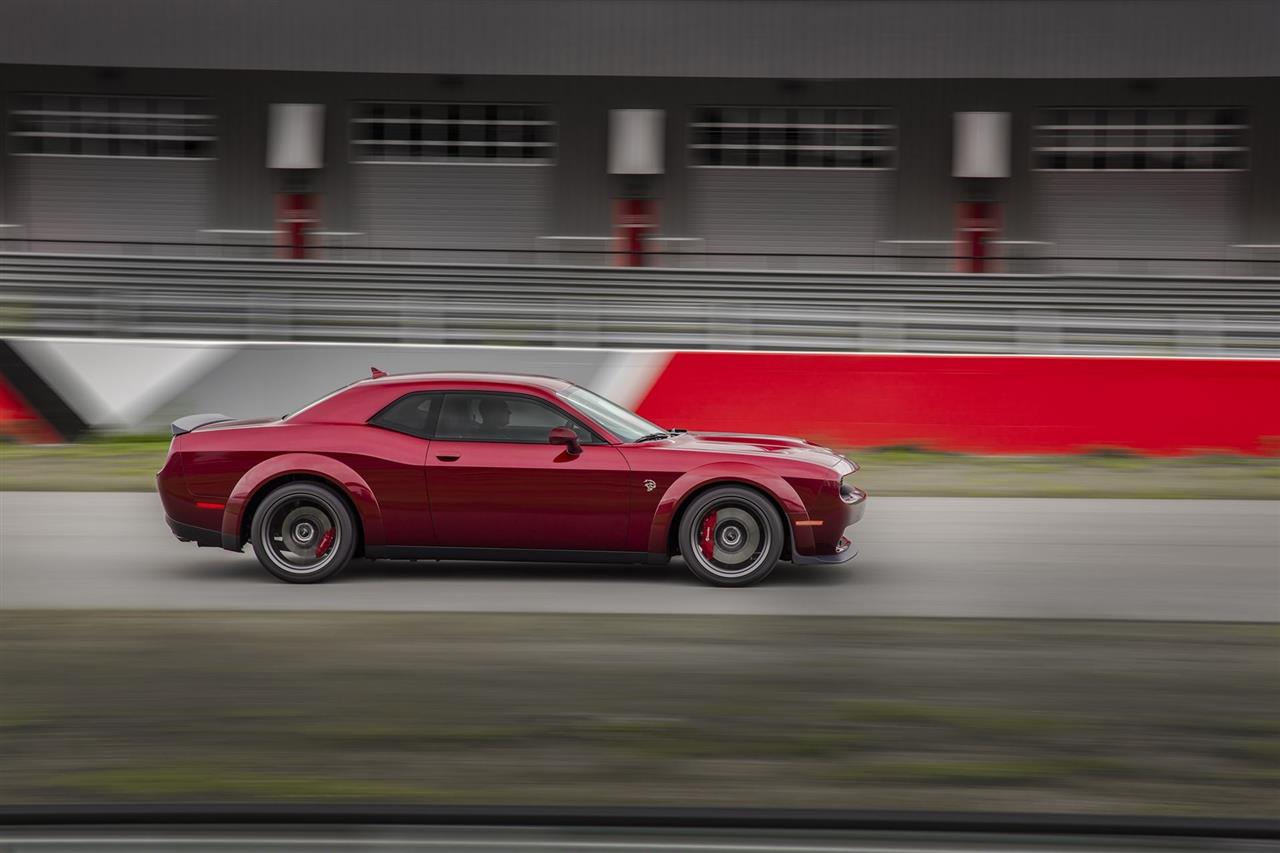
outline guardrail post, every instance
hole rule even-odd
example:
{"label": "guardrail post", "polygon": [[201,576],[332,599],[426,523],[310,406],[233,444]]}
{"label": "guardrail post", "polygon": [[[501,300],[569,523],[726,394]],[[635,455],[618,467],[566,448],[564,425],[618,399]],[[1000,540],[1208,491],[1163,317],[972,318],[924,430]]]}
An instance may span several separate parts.
{"label": "guardrail post", "polygon": [[556,309],[555,315],[556,317],[553,328],[554,336],[554,345],[557,347],[563,347],[567,346],[565,324],[566,317],[563,300],[556,300],[554,304]]}
{"label": "guardrail post", "polygon": [[885,305],[881,310],[870,311],[865,314],[870,327],[869,348],[873,350],[892,352],[899,352],[906,349],[905,335],[900,318],[900,309],[896,306]]}
{"label": "guardrail post", "polygon": [[94,302],[93,311],[96,322],[96,334],[101,337],[105,336],[109,328],[108,305],[109,296],[107,291],[99,289],[94,292]]}
{"label": "guardrail post", "polygon": [[1041,312],[1018,311],[1015,332],[1016,350],[1029,353],[1060,350],[1062,341],[1061,328],[1061,321],[1056,312],[1047,311]]}
{"label": "guardrail post", "polygon": [[1175,331],[1175,347],[1180,354],[1187,355],[1201,354],[1206,355],[1220,355],[1226,350],[1224,336],[1224,326],[1222,317],[1216,314],[1193,316],[1180,314],[1170,319]]}
{"label": "guardrail post", "polygon": [[410,297],[400,296],[397,300],[398,327],[399,331],[397,338],[400,342],[411,342],[411,336],[409,332],[412,326],[412,313],[410,309]]}
{"label": "guardrail post", "polygon": [[279,297],[272,295],[254,294],[243,305],[250,315],[247,325],[251,330],[256,327],[258,336],[269,338],[282,337],[286,339],[293,339],[293,326],[291,319],[292,293],[286,293]]}
{"label": "guardrail post", "polygon": [[420,334],[430,342],[434,343],[440,341],[442,337],[442,328],[439,307],[440,298],[429,291],[424,298],[414,300],[415,310],[418,315]]}

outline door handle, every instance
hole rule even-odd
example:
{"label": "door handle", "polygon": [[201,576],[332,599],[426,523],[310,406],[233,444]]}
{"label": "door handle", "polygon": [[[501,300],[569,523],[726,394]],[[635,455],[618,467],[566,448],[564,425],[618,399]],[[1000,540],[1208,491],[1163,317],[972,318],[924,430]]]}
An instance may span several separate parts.
{"label": "door handle", "polygon": [[435,457],[441,461],[450,462],[457,461],[461,456],[457,454],[442,454]]}

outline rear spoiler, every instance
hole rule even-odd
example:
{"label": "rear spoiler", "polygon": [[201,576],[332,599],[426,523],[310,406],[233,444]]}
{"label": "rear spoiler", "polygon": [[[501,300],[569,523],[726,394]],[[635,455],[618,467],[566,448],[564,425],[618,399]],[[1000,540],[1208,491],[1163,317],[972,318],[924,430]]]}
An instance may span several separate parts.
{"label": "rear spoiler", "polygon": [[176,436],[188,433],[201,427],[215,423],[235,420],[227,415],[207,413],[184,416],[174,421],[171,425],[171,435]]}

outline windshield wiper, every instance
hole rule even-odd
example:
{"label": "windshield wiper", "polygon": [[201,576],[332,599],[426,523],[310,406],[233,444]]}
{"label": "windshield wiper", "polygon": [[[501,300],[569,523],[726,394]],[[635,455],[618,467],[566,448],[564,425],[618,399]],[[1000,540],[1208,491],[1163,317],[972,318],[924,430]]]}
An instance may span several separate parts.
{"label": "windshield wiper", "polygon": [[669,438],[669,434],[665,432],[654,432],[641,437],[635,440],[634,443],[638,443]]}

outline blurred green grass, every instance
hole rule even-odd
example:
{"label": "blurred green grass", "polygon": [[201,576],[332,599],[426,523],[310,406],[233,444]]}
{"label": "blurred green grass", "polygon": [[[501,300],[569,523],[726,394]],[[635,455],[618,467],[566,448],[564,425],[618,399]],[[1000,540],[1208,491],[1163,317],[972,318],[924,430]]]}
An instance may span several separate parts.
{"label": "blurred green grass", "polygon": [[0,625],[0,802],[365,802],[928,809],[1243,816],[1274,815],[1280,696],[1276,626],[1243,624],[702,616],[8,611]]}
{"label": "blurred green grass", "polygon": [[[847,454],[862,466],[855,482],[876,496],[947,496],[1280,499],[1280,458],[1209,454],[1179,457],[1140,457],[1121,450],[1098,448],[1094,452],[1065,456],[981,456],[935,452],[915,447],[850,449]],[[161,467],[169,441],[167,436],[109,436],[58,446],[30,446],[0,443],[0,489],[33,491],[148,491],[154,489],[154,473]]]}

